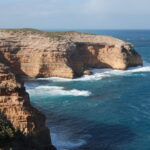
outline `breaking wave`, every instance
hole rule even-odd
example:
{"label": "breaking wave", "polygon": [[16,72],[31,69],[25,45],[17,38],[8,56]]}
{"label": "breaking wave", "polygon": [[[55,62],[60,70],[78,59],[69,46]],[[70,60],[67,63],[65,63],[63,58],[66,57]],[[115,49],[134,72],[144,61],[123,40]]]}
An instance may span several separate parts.
{"label": "breaking wave", "polygon": [[58,136],[57,134],[53,133],[51,133],[51,136],[52,144],[56,146],[55,147],[58,149],[56,150],[69,150],[75,148],[77,148],[81,146],[86,144],[86,141],[84,139],[72,140],[67,140],[64,136],[63,138]]}
{"label": "breaking wave", "polygon": [[130,75],[134,73],[146,72],[150,72],[150,63],[147,63],[145,61],[143,66],[135,67],[131,67],[127,69],[129,70],[121,70],[105,69],[92,69],[93,75],[85,75],[79,78],[75,79],[69,79],[57,77],[44,78],[40,78],[37,80],[48,80],[56,82],[64,82],[77,81],[81,81],[100,80],[105,77],[115,76],[116,75],[123,76]]}
{"label": "breaking wave", "polygon": [[85,90],[69,89],[65,89],[64,87],[58,86],[38,86],[34,88],[27,88],[27,90],[30,94],[43,95],[59,96],[64,96],[68,95],[73,96],[87,96],[91,95],[91,92]]}

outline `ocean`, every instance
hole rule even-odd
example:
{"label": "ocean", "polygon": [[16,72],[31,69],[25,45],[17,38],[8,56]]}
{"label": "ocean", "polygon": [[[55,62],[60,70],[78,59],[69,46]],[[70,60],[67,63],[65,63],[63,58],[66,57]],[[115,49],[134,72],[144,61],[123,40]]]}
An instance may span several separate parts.
{"label": "ocean", "polygon": [[113,36],[124,40],[134,44],[136,51],[142,56],[144,63],[144,67],[132,67],[125,71],[106,69],[93,69],[94,74],[89,76],[84,76],[77,79],[49,78],[41,79],[25,80],[25,86],[30,95],[31,103],[45,114],[47,118],[47,125],[51,131],[52,143],[56,146],[58,150],[150,150],[150,30],[77,30],[79,31]]}

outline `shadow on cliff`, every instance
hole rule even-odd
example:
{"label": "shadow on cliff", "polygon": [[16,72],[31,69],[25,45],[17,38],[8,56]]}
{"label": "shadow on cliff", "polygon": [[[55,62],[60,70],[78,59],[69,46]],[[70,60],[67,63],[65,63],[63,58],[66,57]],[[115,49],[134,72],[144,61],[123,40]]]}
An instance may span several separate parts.
{"label": "shadow on cliff", "polygon": [[[14,129],[14,128],[10,121],[8,120],[7,119],[3,113],[0,113],[0,149],[5,150],[11,150],[9,149],[16,150],[43,150],[45,149],[41,148],[40,143],[37,143],[35,136],[27,135],[23,134],[19,129]],[[54,146],[53,148],[52,144],[51,147],[47,147],[46,149],[52,150],[56,150]]]}
{"label": "shadow on cliff", "polygon": [[[47,123],[48,127],[52,129],[54,128],[55,131],[51,130],[53,133],[54,131],[56,135],[62,133],[62,134],[66,134],[68,141],[74,140],[85,139],[87,143],[77,148],[69,148],[69,150],[116,150],[118,146],[132,142],[136,137],[136,135],[130,128],[126,126],[121,124],[117,124],[113,123],[114,124],[108,124],[96,122],[74,117],[53,112],[50,112],[46,114],[46,111],[45,113],[47,117]],[[58,135],[58,136],[62,136],[61,135]],[[66,135],[62,135],[63,136],[65,136]]]}
{"label": "shadow on cliff", "polygon": [[1,62],[10,67],[11,71],[19,78],[23,76],[27,77],[29,75],[25,74],[26,73],[22,71],[21,68],[18,57],[16,62],[15,60],[15,63],[11,63],[6,59],[1,51],[0,52],[0,62]]}
{"label": "shadow on cliff", "polygon": [[14,129],[12,124],[7,119],[3,113],[0,113],[0,148],[2,148],[4,150],[10,150],[11,148],[15,150],[30,150],[32,146],[31,140],[29,140],[29,137],[25,136],[18,130],[16,130]]}
{"label": "shadow on cliff", "polygon": [[76,49],[73,53],[69,54],[68,53],[69,57],[70,58],[68,58],[70,66],[73,68],[75,75],[75,77],[79,77],[83,75],[83,71],[89,68],[111,68],[113,67],[108,64],[100,61],[100,59],[98,59],[100,49],[104,49],[106,45],[105,43],[103,44],[98,44],[88,43],[76,42]]}

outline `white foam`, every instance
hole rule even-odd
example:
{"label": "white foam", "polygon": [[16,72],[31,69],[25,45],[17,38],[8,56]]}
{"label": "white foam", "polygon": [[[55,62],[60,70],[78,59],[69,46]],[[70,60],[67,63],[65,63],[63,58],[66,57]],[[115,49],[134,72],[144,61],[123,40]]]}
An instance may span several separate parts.
{"label": "white foam", "polygon": [[65,89],[64,87],[58,86],[38,86],[34,88],[29,89],[31,88],[27,88],[27,90],[30,94],[43,95],[59,96],[67,95],[76,96],[87,96],[91,95],[91,92],[83,90],[71,89]]}
{"label": "white foam", "polygon": [[63,137],[58,137],[60,136],[54,133],[51,133],[51,136],[52,144],[56,146],[55,147],[58,149],[56,150],[67,150],[80,147],[81,146],[87,143],[86,142],[84,139],[73,140],[70,140],[66,139],[66,136],[65,138],[63,134]]}
{"label": "white foam", "polygon": [[44,78],[40,78],[37,80],[48,80],[58,82],[63,82],[78,81],[84,81],[97,80],[101,80],[102,78],[116,75],[122,76],[131,75],[134,73],[146,72],[150,72],[150,63],[147,63],[145,61],[143,66],[135,67],[131,67],[127,70],[121,70],[105,69],[94,69],[92,70],[93,74],[94,75],[85,75],[79,78],[75,79],[69,79],[56,77]]}

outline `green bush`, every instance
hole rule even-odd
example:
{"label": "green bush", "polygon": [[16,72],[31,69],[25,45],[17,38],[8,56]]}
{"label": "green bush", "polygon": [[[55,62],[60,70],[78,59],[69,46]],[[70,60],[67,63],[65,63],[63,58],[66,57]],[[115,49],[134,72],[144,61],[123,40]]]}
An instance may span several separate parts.
{"label": "green bush", "polygon": [[11,125],[1,113],[0,115],[0,148],[6,147],[7,145],[7,147],[10,146],[15,137],[15,131]]}

